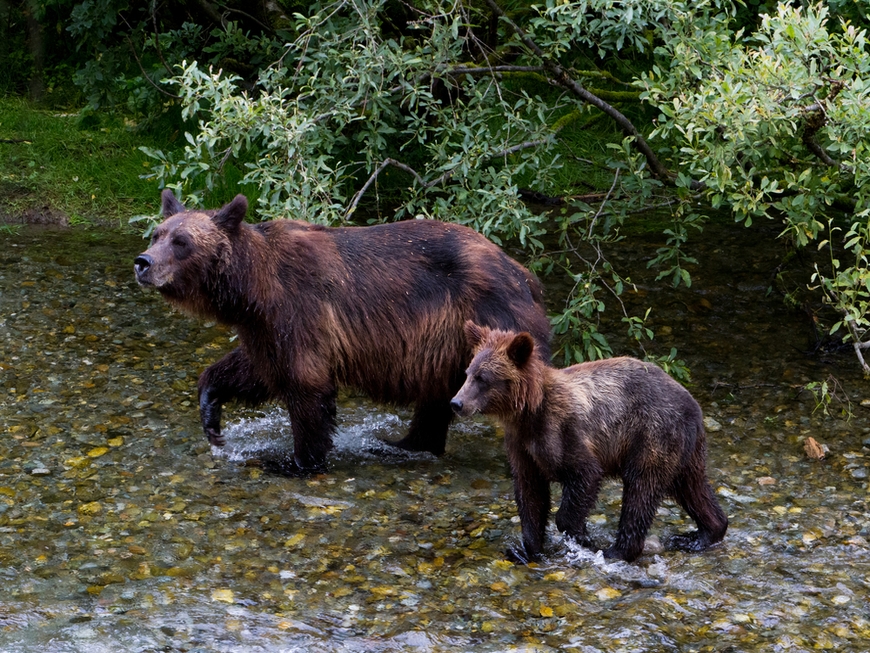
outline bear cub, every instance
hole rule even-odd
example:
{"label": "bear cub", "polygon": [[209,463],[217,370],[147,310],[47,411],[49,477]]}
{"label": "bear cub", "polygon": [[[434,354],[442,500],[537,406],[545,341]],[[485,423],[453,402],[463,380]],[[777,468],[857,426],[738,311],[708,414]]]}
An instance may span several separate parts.
{"label": "bear cub", "polygon": [[603,477],[621,477],[623,484],[622,508],[615,543],[603,552],[605,557],[633,561],[642,553],[646,535],[662,498],[669,496],[676,500],[697,524],[697,531],[671,537],[670,548],[699,552],[722,540],[729,523],[706,478],[706,442],[701,409],[690,393],[656,365],[627,357],[587,362],[564,369],[553,368],[540,357],[530,333],[489,329],[468,321],[465,326],[467,340],[476,353],[466,372],[467,379],[450,404],[461,417],[478,412],[495,417],[504,427],[506,451],[514,482],[515,497],[522,528],[522,544],[507,551],[508,557],[522,564],[541,556],[550,506],[550,482],[562,485],[562,501],[554,519],[558,529],[583,546],[593,547],[587,535],[586,518],[595,504]]}

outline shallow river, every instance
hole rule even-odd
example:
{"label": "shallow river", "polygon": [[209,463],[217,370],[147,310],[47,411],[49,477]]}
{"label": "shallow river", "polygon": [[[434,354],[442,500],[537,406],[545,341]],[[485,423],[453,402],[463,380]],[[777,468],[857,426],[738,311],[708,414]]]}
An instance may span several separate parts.
{"label": "shallow river", "polygon": [[[693,370],[692,390],[710,421],[708,473],[731,523],[723,545],[699,555],[662,551],[658,539],[693,525],[672,502],[661,506],[643,556],[633,564],[607,562],[593,552],[565,545],[552,525],[549,556],[540,564],[522,568],[503,561],[502,551],[520,535],[499,434],[485,419],[465,420],[453,426],[444,458],[397,453],[380,442],[401,436],[410,416],[346,396],[339,409],[339,433],[329,475],[291,480],[243,463],[289,442],[289,425],[278,408],[225,410],[227,448],[212,451],[200,433],[195,397],[198,372],[232,346],[228,330],[172,312],[160,298],[133,283],[132,260],[145,244],[136,236],[28,229],[0,233],[0,575],[0,652],[289,651],[806,651],[815,650],[866,651],[870,637],[870,515],[868,483],[870,452],[870,392],[850,354],[808,358],[805,319],[765,291],[777,259],[764,251],[746,255],[772,233],[709,229],[692,289],[677,292],[648,282],[644,264],[658,243],[639,245],[623,264],[636,266],[640,303],[664,307],[653,323],[662,352],[675,345]],[[801,384],[838,378],[851,398],[852,420],[841,419],[837,402],[827,418]],[[608,545],[618,520],[619,485],[607,484],[590,521],[595,541]],[[808,435],[831,449],[823,461],[810,460],[803,450]]]}

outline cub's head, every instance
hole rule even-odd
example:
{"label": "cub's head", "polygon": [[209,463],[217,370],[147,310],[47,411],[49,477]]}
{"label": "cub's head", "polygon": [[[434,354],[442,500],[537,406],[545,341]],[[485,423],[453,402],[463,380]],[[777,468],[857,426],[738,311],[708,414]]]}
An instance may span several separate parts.
{"label": "cub's head", "polygon": [[227,265],[232,251],[233,241],[242,225],[247,209],[247,199],[242,195],[238,195],[228,204],[216,211],[187,210],[168,188],[162,192],[162,214],[165,220],[155,228],[149,248],[134,259],[134,274],[139,285],[155,287],[170,302],[195,313],[205,312],[204,307],[207,300],[205,283],[210,273],[223,270]]}
{"label": "cub's head", "polygon": [[528,408],[535,409],[540,405],[542,398],[541,367],[543,363],[535,352],[535,341],[527,331],[519,333],[490,329],[469,321],[465,323],[465,337],[474,352],[474,357],[466,372],[466,382],[451,401],[451,408],[460,416],[468,416],[476,412],[496,416],[510,416]]}

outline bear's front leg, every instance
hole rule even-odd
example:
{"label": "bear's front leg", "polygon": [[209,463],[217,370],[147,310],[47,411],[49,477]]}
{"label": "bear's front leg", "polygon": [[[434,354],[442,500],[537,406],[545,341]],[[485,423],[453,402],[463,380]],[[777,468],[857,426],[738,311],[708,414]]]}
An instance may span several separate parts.
{"label": "bear's front leg", "polygon": [[509,548],[506,553],[508,559],[523,564],[538,559],[542,553],[548,516],[550,509],[550,489],[548,480],[527,453],[511,456],[511,463],[514,482],[515,497],[522,530],[522,546]]}
{"label": "bear's front leg", "polygon": [[303,476],[326,471],[326,458],[333,445],[332,437],[336,424],[336,402],[337,390],[332,384],[321,387],[304,386],[291,382],[286,399],[286,403],[291,422],[291,426],[294,442],[294,451],[292,460],[288,459],[276,470],[288,476]]}
{"label": "bear's front leg", "polygon": [[555,516],[555,523],[558,530],[581,546],[592,549],[596,548],[588,536],[586,528],[586,522],[589,514],[595,505],[604,473],[601,467],[593,456],[589,455],[575,460],[575,467],[560,474],[559,480],[562,487],[562,497],[560,506]]}
{"label": "bear's front leg", "polygon": [[226,441],[221,432],[221,424],[222,404],[235,399],[252,406],[259,405],[272,397],[266,385],[254,371],[252,363],[242,348],[238,347],[209,367],[200,375],[198,386],[200,416],[204,432],[210,443],[215,446],[223,446]]}

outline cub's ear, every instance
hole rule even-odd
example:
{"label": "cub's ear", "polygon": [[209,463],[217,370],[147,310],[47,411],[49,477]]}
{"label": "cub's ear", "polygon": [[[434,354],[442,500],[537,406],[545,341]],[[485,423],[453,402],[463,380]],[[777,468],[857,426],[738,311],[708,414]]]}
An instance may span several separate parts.
{"label": "cub's ear", "polygon": [[465,321],[464,328],[465,335],[468,343],[472,349],[476,349],[483,340],[485,336],[484,329],[486,328],[478,325],[471,320]]}
{"label": "cub's ear", "polygon": [[244,195],[238,194],[230,203],[225,205],[214,215],[212,219],[217,226],[226,231],[235,231],[244,220],[248,206],[248,201]]}
{"label": "cub's ear", "polygon": [[534,350],[535,343],[531,335],[525,331],[515,336],[508,346],[507,350],[507,354],[510,360],[519,368],[524,367],[531,357]]}
{"label": "cub's ear", "polygon": [[164,218],[186,211],[186,207],[176,198],[170,189],[167,188],[162,191],[161,197],[162,205],[162,214]]}

